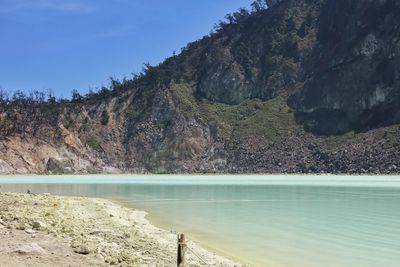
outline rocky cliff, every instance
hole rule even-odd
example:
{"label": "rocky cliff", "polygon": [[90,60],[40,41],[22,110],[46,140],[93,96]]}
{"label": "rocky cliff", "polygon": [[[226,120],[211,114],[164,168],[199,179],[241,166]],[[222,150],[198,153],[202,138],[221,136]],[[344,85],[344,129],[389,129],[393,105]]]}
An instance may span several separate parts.
{"label": "rocky cliff", "polygon": [[315,123],[312,127],[315,132],[328,133],[344,132],[351,129],[362,131],[399,122],[400,92],[399,76],[400,56],[400,3],[396,1],[327,1],[321,9],[316,46],[310,55],[303,86],[299,92],[291,97],[291,106]]}
{"label": "rocky cliff", "polygon": [[250,13],[242,10],[217,29],[214,33],[188,45],[181,52],[155,67],[148,67],[143,75],[119,84],[110,91],[70,102],[33,104],[3,103],[0,107],[0,172],[7,173],[262,173],[398,173],[400,166],[400,84],[400,2],[393,0],[283,0],[269,2],[269,8]]}

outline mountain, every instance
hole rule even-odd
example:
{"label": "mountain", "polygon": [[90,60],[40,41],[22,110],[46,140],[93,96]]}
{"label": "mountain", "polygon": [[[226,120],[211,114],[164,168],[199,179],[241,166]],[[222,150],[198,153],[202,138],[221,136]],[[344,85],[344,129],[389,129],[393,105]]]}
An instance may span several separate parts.
{"label": "mountain", "polygon": [[53,102],[5,101],[0,106],[0,172],[5,173],[224,173],[399,173],[400,164],[400,2],[396,0],[268,0],[268,7],[249,12],[243,9],[227,16],[228,22],[221,22],[214,33],[187,45],[179,55],[174,55],[157,66],[146,66],[144,73],[131,80],[114,81],[111,89],[84,97],[76,97],[71,101]]}

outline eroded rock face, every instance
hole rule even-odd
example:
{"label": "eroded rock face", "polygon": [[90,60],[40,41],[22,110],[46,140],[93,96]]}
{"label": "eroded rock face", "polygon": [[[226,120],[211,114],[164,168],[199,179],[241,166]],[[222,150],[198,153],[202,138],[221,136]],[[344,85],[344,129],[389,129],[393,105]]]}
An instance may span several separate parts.
{"label": "eroded rock face", "polygon": [[46,170],[47,168],[48,173],[53,174],[63,174],[72,173],[73,171],[72,165],[70,161],[68,160],[60,160],[53,158],[49,158],[46,165]]}
{"label": "eroded rock face", "polygon": [[311,56],[311,66],[305,70],[308,76],[302,89],[291,97],[290,103],[299,113],[300,117],[312,122],[314,131],[321,133],[338,133],[353,129],[367,129],[379,126],[392,124],[400,121],[400,30],[400,2],[392,0],[379,1],[361,0],[357,1],[335,0],[328,0],[325,4],[320,15],[318,43]]}
{"label": "eroded rock face", "polygon": [[244,76],[244,72],[240,65],[235,62],[221,62],[220,64],[211,69],[206,73],[205,78],[201,80],[199,87],[199,92],[205,97],[210,100],[230,104],[238,104],[247,99],[254,98],[256,90],[251,82],[246,80]]}

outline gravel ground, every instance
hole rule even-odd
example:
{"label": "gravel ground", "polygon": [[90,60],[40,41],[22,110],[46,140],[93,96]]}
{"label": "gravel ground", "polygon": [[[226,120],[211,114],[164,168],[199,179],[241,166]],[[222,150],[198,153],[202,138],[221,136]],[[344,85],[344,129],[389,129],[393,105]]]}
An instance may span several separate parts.
{"label": "gravel ground", "polygon": [[[146,212],[126,208],[107,200],[76,197],[53,196],[48,194],[40,195],[32,194],[0,193],[0,267],[17,266],[44,267],[51,266],[107,266],[111,265],[122,266],[176,266],[176,234],[157,228],[145,219]],[[187,266],[210,266],[231,267],[240,265],[220,256],[214,254],[189,241],[188,246],[208,263],[206,265],[191,252],[187,251]]]}

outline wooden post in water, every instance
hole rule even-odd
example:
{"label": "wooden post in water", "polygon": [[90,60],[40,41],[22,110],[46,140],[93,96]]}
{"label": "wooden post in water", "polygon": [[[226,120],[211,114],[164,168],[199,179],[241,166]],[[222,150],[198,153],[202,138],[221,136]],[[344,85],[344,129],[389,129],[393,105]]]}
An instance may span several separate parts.
{"label": "wooden post in water", "polygon": [[185,235],[183,234],[178,234],[178,238],[177,257],[177,267],[184,267],[185,265],[185,255],[186,249],[187,243],[186,245]]}

